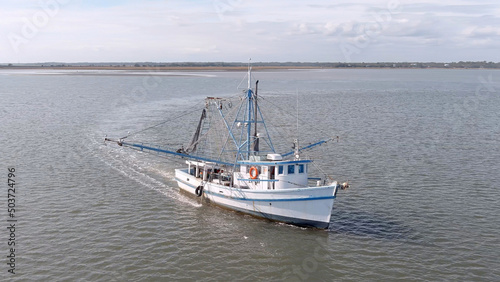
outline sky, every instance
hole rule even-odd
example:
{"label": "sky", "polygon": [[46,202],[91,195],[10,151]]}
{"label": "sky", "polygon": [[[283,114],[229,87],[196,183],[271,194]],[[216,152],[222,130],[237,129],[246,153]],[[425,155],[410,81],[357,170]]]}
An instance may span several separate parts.
{"label": "sky", "polygon": [[250,58],[257,62],[409,62],[500,61],[500,1],[464,0],[421,1],[415,0],[348,0],[329,1],[317,0],[307,1],[299,0],[115,0],[0,0],[0,63],[81,62],[246,62]]}

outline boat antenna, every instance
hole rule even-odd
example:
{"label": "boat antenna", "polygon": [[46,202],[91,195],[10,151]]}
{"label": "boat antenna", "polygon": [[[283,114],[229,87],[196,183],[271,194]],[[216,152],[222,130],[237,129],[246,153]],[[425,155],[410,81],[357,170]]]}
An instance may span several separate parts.
{"label": "boat antenna", "polygon": [[251,89],[251,58],[249,58],[248,65],[248,84],[247,89]]}
{"label": "boat antenna", "polygon": [[298,90],[296,87],[296,136],[297,136],[295,140],[294,141],[294,150],[295,148],[294,156],[296,160],[300,159],[299,151],[299,140],[298,142],[299,134],[299,99]]}
{"label": "boat antenna", "polygon": [[296,131],[297,129],[296,134],[298,140],[299,132],[299,97],[298,88],[296,88]]}

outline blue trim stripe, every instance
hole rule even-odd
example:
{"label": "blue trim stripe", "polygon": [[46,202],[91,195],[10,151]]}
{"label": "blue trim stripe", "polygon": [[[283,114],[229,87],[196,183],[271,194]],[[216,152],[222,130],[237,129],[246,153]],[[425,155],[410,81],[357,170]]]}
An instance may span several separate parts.
{"label": "blue trim stripe", "polygon": [[284,202],[305,201],[313,201],[317,200],[334,199],[337,197],[335,196],[313,197],[307,198],[302,198],[282,199],[262,199],[248,198],[244,198],[228,197],[228,196],[217,193],[212,192],[210,191],[204,190],[205,193],[211,195],[234,200],[245,201],[251,201],[262,202],[260,201],[267,202]]}
{"label": "blue trim stripe", "polygon": [[295,161],[271,161],[261,162],[243,161],[238,161],[237,163],[241,165],[267,165],[265,166],[272,165],[278,165],[293,164],[306,163],[310,163],[313,161],[309,160],[299,160]]}
{"label": "blue trim stripe", "polygon": [[277,182],[280,180],[272,179],[236,179],[240,181],[257,182]]}

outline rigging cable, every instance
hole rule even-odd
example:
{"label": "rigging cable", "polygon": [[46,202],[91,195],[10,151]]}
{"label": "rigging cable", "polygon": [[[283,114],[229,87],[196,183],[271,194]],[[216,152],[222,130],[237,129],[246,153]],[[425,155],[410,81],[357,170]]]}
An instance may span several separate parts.
{"label": "rigging cable", "polygon": [[[308,123],[303,119],[301,119],[297,114],[297,117],[292,114],[291,111],[289,111],[285,110],[276,104],[272,102],[268,99],[264,100],[269,104],[273,106],[275,108],[281,111],[282,114],[285,114],[293,118],[297,118],[300,123],[305,124],[307,124],[307,127],[312,128],[318,131],[322,134],[324,134],[326,131],[314,125],[315,124]],[[267,103],[263,103],[264,106]],[[329,136],[328,134],[325,135]]]}
{"label": "rigging cable", "polygon": [[[285,115],[289,116],[293,118],[297,118],[297,121],[299,121],[304,124],[308,124],[307,128],[311,128],[319,132],[320,134],[328,136],[330,135],[325,130],[314,125],[306,122],[302,119],[298,118],[298,116],[299,115],[295,116],[289,111],[285,111],[279,106],[269,100],[266,100],[267,104],[272,105],[274,110],[280,110],[283,115],[285,116]],[[283,126],[274,126],[275,132],[283,138],[289,138],[294,139],[292,138],[294,137],[290,136],[290,132],[292,132],[292,128],[293,126],[288,125],[290,130],[288,131],[286,130],[287,126],[286,124]],[[335,137],[331,137],[326,140],[327,142],[335,139],[333,138]],[[266,103],[262,103],[260,104],[266,107]],[[280,133],[280,128],[282,128],[283,132],[284,133]],[[337,141],[339,137],[337,135]],[[268,123],[270,123],[269,120]]]}
{"label": "rigging cable", "polygon": [[154,125],[138,131],[131,133],[124,137],[120,138],[120,140],[122,140],[133,135],[134,135],[156,127],[164,124],[171,121],[184,116],[191,114],[196,111],[199,111],[198,105],[195,105],[196,109],[185,112],[179,115],[166,120]]}

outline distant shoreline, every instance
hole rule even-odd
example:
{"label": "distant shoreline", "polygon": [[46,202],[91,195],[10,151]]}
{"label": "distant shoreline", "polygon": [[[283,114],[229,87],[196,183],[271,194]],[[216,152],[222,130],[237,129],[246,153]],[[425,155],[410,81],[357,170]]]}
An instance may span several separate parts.
{"label": "distant shoreline", "polygon": [[[153,70],[160,71],[245,71],[248,67],[248,63],[238,62],[101,62],[97,63],[85,62],[72,63],[52,62],[45,62],[41,63],[7,63],[0,64],[0,69],[39,69],[62,70],[116,70],[139,71],[149,71]],[[405,69],[434,69],[438,68],[447,69],[500,69],[500,63],[496,62],[478,61],[461,61],[457,62],[378,62],[374,63],[366,62],[358,62],[354,63],[342,62],[251,62],[252,70],[279,70],[302,69]]]}
{"label": "distant shoreline", "polygon": [[[203,67],[199,66],[167,67],[145,66],[147,67],[119,66],[114,67],[108,66],[68,66],[60,67],[18,66],[0,66],[0,69],[19,70],[88,70],[113,70],[136,71],[206,71],[246,71],[248,67],[232,67],[208,67],[210,66]],[[291,67],[269,66],[253,66],[252,69],[255,70],[277,70],[300,69],[323,69],[325,68],[313,67]]]}
{"label": "distant shoreline", "polygon": [[[7,70],[73,70],[78,71],[107,70],[130,71],[246,71],[248,67],[246,66],[137,66],[73,66],[69,65],[61,66],[10,66],[0,65],[0,69]],[[500,67],[446,67],[428,66],[424,67],[404,66],[324,66],[295,66],[291,65],[287,66],[265,66],[253,65],[252,68],[255,71],[264,70],[306,70],[329,69],[409,69],[490,69],[500,69]]]}

